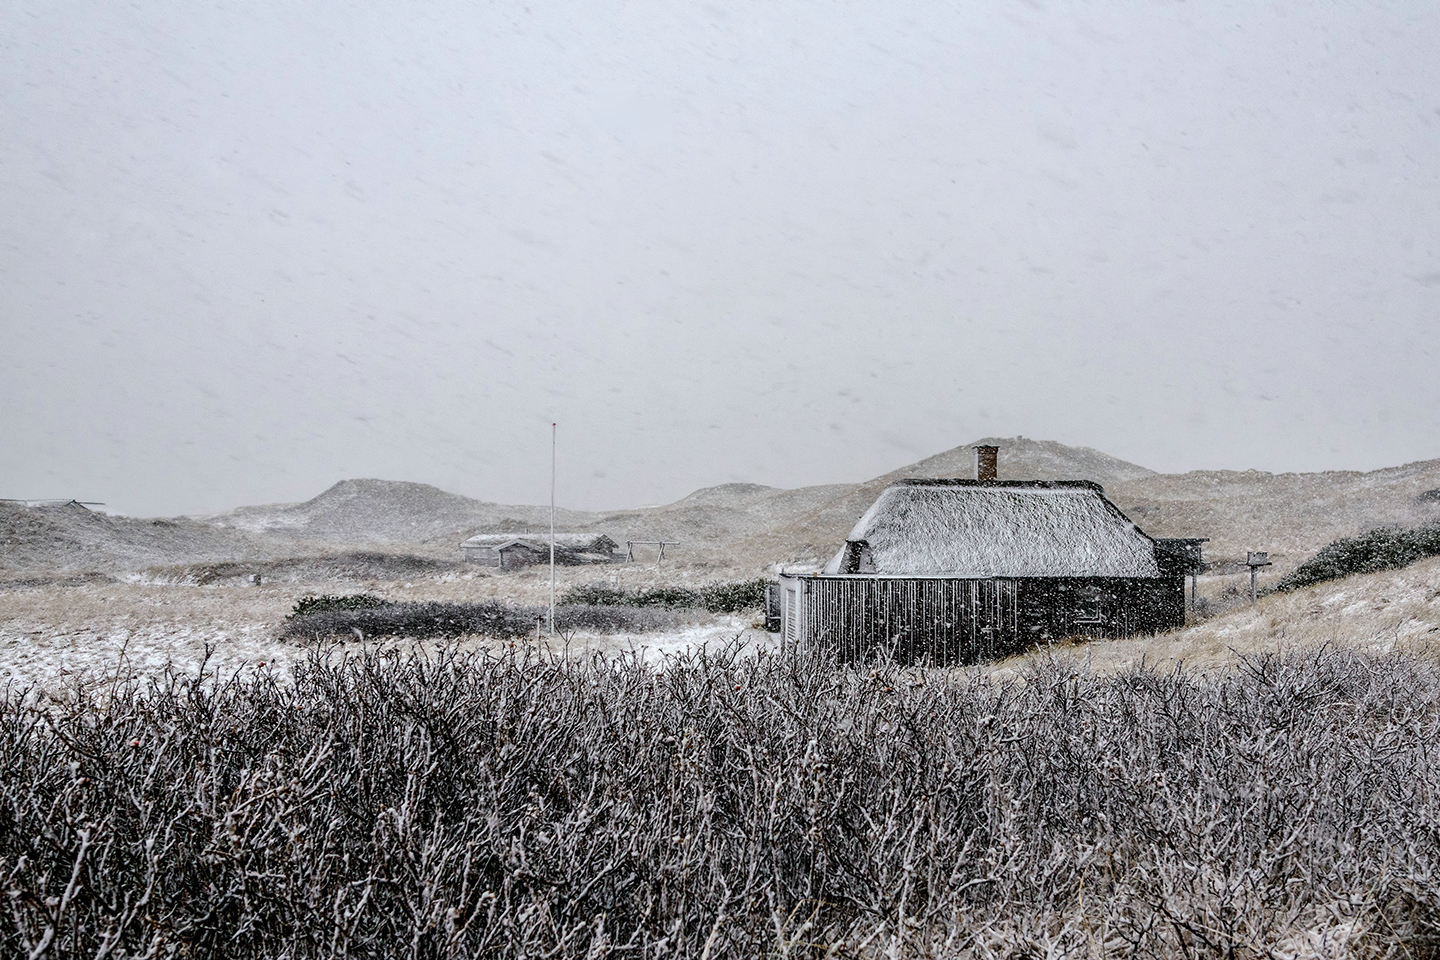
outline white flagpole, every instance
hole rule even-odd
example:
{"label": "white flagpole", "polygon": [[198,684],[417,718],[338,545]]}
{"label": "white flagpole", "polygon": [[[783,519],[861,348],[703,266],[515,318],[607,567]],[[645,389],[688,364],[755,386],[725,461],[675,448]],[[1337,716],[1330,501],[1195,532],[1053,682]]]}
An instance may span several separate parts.
{"label": "white flagpole", "polygon": [[556,466],[556,432],[557,424],[552,421],[552,473],[550,515],[550,582],[549,633],[553,636],[555,632],[555,488]]}

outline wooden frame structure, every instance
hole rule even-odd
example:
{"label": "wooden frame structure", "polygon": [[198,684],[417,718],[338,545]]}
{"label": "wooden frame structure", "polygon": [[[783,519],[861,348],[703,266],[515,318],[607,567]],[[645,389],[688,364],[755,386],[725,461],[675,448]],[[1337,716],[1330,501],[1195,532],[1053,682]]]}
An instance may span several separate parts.
{"label": "wooden frame structure", "polygon": [[672,546],[679,545],[681,541],[657,540],[652,541],[646,540],[625,540],[627,548],[627,562],[636,562],[633,552],[633,545],[649,545],[658,546],[659,550],[657,560],[657,564],[663,561],[665,554],[665,547],[668,545]]}

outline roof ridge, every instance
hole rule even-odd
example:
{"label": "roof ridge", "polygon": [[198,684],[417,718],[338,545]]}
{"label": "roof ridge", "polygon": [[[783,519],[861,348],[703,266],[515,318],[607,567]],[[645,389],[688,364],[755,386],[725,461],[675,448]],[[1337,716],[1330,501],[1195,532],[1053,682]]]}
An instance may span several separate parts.
{"label": "roof ridge", "polygon": [[1080,479],[1072,480],[980,480],[960,478],[903,478],[891,482],[888,486],[920,486],[988,488],[1009,489],[1088,489],[1104,494],[1103,488],[1097,481]]}

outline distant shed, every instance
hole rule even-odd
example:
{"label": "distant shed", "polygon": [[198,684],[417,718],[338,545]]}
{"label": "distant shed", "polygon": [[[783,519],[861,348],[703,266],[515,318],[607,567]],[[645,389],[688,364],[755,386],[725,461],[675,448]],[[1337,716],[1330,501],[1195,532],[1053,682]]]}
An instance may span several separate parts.
{"label": "distant shed", "polygon": [[[550,548],[550,533],[522,533],[518,534],[478,534],[464,541],[460,545],[468,562],[504,569],[511,569],[549,562]],[[555,539],[556,564],[571,565],[615,562],[623,558],[615,541],[603,534],[556,533]]]}
{"label": "distant shed", "polygon": [[1198,561],[1198,541],[1164,542],[1145,535],[1091,481],[924,480],[902,480],[888,487],[856,525],[837,554],[819,575],[782,577],[777,587],[781,632],[787,642],[830,649],[843,660],[862,659],[884,649],[899,660],[971,663],[997,658],[1073,635],[1109,637],[1167,629],[1184,623],[1184,577]]}

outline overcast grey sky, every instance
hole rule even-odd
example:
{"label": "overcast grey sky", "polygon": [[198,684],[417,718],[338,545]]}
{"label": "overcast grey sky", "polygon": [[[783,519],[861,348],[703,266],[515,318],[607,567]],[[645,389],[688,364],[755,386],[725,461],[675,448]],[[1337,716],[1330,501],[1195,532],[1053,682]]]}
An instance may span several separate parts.
{"label": "overcast grey sky", "polygon": [[409,478],[502,503],[547,500],[551,420],[560,421],[561,504],[588,509],[666,502],[704,485],[740,480],[784,486],[861,480],[982,435],[1022,435],[1092,446],[1153,468],[1366,469],[1440,456],[1440,383],[1435,354],[1440,278],[1440,5],[1428,3],[1225,3],[643,2],[73,2],[13,0],[0,8],[0,445],[0,496],[92,498],[137,515],[216,511],[245,503],[306,499],[341,477]]}

